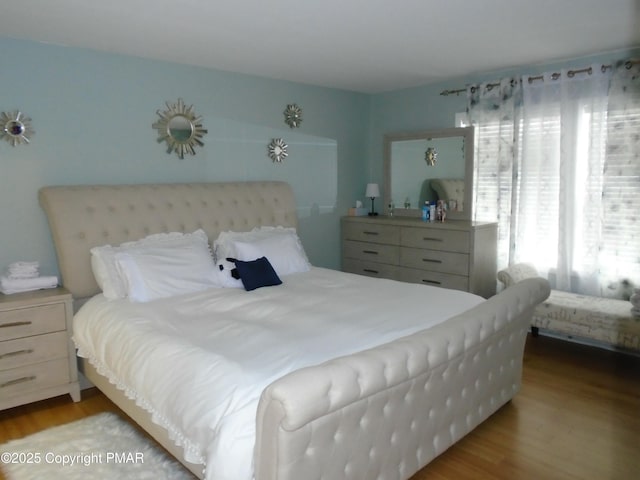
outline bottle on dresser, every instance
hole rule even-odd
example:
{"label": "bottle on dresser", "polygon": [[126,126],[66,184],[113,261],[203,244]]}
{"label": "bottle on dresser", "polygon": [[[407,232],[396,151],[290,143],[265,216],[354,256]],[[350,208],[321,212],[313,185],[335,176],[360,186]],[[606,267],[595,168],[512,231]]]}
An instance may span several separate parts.
{"label": "bottle on dresser", "polygon": [[425,203],[422,208],[422,220],[426,222],[429,221],[430,221],[430,209],[429,202],[427,201],[425,201]]}

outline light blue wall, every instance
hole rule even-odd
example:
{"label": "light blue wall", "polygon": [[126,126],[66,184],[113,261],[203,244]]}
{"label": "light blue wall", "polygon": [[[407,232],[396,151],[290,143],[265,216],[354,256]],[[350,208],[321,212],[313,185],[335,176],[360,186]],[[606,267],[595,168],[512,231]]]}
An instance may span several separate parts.
{"label": "light blue wall", "polygon": [[[339,268],[339,217],[355,200],[357,191],[364,189],[365,153],[368,147],[369,96],[348,92],[130,57],[8,39],[0,39],[0,111],[20,109],[31,117],[35,133],[30,144],[13,147],[7,142],[0,142],[0,270],[15,260],[39,260],[43,274],[57,273],[56,259],[45,217],[37,201],[37,189],[46,184],[133,183],[281,179],[289,182],[293,187],[299,209],[301,237],[311,261],[316,265]],[[204,138],[205,146],[198,149],[196,157],[188,156],[181,160],[156,141],[157,133],[150,125],[157,120],[156,110],[165,108],[165,101],[174,102],[180,97],[193,106],[209,132]],[[273,163],[267,156],[267,146],[271,139],[281,137],[289,144],[289,155],[282,164]],[[301,128],[291,130],[284,122],[283,110],[289,103],[296,103],[304,110]]]}

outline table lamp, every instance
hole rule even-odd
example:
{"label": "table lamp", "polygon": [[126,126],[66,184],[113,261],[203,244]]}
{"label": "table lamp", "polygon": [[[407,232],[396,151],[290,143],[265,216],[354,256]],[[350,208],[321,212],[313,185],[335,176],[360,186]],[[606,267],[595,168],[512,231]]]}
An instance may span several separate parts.
{"label": "table lamp", "polygon": [[368,183],[366,189],[365,196],[371,198],[371,210],[368,215],[371,216],[375,216],[379,215],[374,211],[374,199],[380,196],[379,187],[377,183]]}

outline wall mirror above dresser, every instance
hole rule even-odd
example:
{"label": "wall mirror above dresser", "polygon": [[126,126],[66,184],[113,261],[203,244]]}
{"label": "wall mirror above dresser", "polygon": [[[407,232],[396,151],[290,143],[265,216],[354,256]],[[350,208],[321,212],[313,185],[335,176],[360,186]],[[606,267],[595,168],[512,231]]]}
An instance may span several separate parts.
{"label": "wall mirror above dresser", "polygon": [[474,144],[474,134],[473,127],[465,127],[390,134],[384,135],[384,210],[387,216],[390,212],[390,204],[394,206],[393,214],[401,216],[420,216],[425,201],[432,202],[445,199],[448,208],[447,219],[471,220],[472,203]]}

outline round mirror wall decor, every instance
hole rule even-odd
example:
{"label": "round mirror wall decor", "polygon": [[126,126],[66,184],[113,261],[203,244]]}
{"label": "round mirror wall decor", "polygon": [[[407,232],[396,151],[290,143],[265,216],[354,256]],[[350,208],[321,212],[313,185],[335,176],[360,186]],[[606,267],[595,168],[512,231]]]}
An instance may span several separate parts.
{"label": "round mirror wall decor", "polygon": [[0,113],[0,138],[2,138],[9,142],[13,146],[24,143],[27,144],[30,142],[30,136],[34,134],[34,132],[31,126],[31,119],[23,115],[20,111],[17,110],[12,112],[4,112]]}
{"label": "round mirror wall decor", "polygon": [[153,128],[158,130],[158,142],[167,142],[167,153],[175,152],[179,158],[183,159],[185,152],[195,156],[195,146],[204,146],[202,138],[208,131],[203,128],[201,117],[196,116],[192,106],[186,107],[181,97],[177,102],[172,104],[166,102],[167,109],[163,111],[158,110],[157,115],[161,118],[151,125]]}
{"label": "round mirror wall decor", "polygon": [[280,138],[272,139],[268,147],[268,153],[273,162],[281,163],[288,155],[287,150],[288,146],[281,137]]}
{"label": "round mirror wall decor", "polygon": [[291,128],[298,128],[302,121],[302,111],[300,107],[296,104],[288,104],[284,112],[285,119],[285,123]]}

